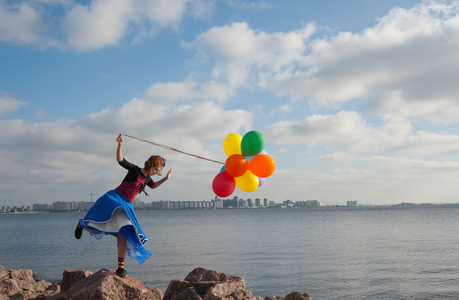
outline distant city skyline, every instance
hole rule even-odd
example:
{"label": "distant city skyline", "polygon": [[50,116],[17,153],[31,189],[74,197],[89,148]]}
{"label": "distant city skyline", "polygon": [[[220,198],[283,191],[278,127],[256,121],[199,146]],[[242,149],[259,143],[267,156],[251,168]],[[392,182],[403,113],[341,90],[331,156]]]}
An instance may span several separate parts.
{"label": "distant city skyline", "polygon": [[[280,208],[287,207],[323,207],[326,203],[315,200],[311,200],[292,202],[291,200],[287,200],[281,203],[277,203],[270,201],[266,198],[262,199],[258,198],[252,199],[241,199],[235,196],[233,198],[227,199],[216,197],[212,200],[192,201],[175,201],[163,200],[150,202],[146,203],[137,198],[133,202],[133,208],[143,210],[164,210],[187,209],[212,209],[235,208],[271,208],[276,207]],[[27,206],[23,205],[7,206],[1,206],[0,212],[11,212],[42,211],[66,212],[77,211],[88,211],[95,202],[91,201],[73,201],[69,202],[61,201],[57,201],[52,203],[37,203]]]}

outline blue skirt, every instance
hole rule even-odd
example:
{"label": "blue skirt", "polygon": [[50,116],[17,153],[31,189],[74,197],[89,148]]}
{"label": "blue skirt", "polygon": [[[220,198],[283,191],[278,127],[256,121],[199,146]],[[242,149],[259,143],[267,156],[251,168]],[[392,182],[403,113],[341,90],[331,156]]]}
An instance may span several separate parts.
{"label": "blue skirt", "polygon": [[80,226],[90,231],[90,234],[99,239],[108,234],[118,237],[120,233],[127,241],[127,252],[130,257],[137,260],[141,264],[152,255],[150,252],[144,248],[144,244],[148,241],[139,224],[136,217],[132,202],[129,201],[116,190],[111,190],[98,199],[83,219],[80,219]]}

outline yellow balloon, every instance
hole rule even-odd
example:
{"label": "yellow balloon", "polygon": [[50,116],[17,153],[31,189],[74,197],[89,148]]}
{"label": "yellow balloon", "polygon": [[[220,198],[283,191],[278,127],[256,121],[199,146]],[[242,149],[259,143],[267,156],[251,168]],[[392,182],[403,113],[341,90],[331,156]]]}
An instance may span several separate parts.
{"label": "yellow balloon", "polygon": [[236,184],[239,188],[240,189],[245,192],[252,192],[256,190],[258,188],[259,184],[259,178],[254,175],[249,171],[248,170],[245,174],[239,177],[235,177]]}
{"label": "yellow balloon", "polygon": [[230,133],[225,139],[223,143],[223,147],[225,152],[228,157],[234,154],[241,154],[241,144],[242,138],[239,134],[235,133]]}

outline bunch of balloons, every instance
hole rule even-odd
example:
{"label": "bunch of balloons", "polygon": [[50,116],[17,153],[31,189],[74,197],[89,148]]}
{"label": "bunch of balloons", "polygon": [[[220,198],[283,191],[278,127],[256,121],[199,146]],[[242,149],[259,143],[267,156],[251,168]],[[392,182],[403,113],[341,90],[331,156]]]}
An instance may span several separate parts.
{"label": "bunch of balloons", "polygon": [[258,131],[249,131],[242,138],[239,134],[233,133],[229,134],[224,140],[223,147],[225,152],[228,157],[223,167],[213,180],[212,187],[215,194],[220,197],[227,197],[232,194],[237,186],[244,192],[253,192],[264,183],[266,178],[270,176],[274,173],[276,167],[275,160],[264,151],[265,141],[263,134]]}

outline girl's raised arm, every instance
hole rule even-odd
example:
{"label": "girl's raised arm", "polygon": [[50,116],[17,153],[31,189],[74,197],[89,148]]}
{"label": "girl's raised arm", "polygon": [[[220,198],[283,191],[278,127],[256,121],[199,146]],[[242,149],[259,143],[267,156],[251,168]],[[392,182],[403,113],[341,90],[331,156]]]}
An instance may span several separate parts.
{"label": "girl's raised arm", "polygon": [[123,159],[122,149],[122,145],[124,141],[122,135],[123,134],[119,134],[119,135],[116,140],[118,143],[118,145],[116,153],[116,157],[118,162],[121,162]]}

